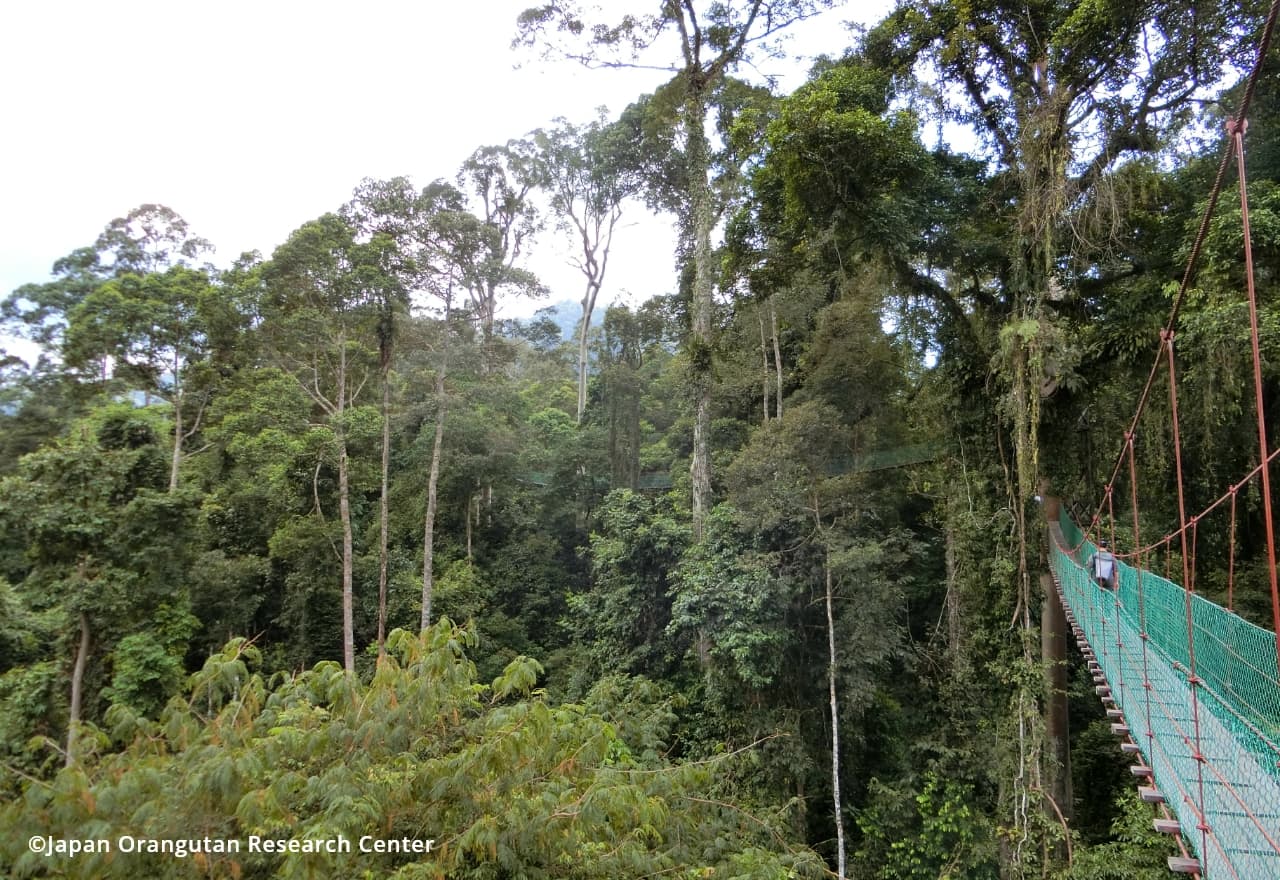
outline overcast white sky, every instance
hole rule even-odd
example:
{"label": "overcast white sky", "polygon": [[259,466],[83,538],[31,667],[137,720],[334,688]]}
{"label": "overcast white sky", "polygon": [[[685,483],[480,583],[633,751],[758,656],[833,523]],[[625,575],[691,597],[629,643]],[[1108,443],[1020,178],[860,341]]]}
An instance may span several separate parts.
{"label": "overcast white sky", "polygon": [[[560,116],[585,122],[601,104],[615,113],[665,78],[652,71],[592,71],[515,54],[509,49],[517,13],[534,0],[374,0],[335,2],[328,0],[117,0],[12,0],[0,9],[0,284],[0,296],[27,282],[47,280],[52,261],[92,241],[110,220],[147,201],[169,205],[217,247],[216,262],[225,264],[247,249],[269,254],[295,227],[344,203],[360,179],[408,175],[419,185],[452,174],[476,147],[517,137]],[[636,301],[670,290],[672,234],[667,223],[634,210],[621,234],[603,296]],[[848,42],[845,19],[874,20],[892,6],[891,0],[856,0],[799,30],[793,51],[806,60],[764,68],[785,75],[784,91],[797,86],[815,53],[840,53]],[[548,234],[534,269],[553,287],[552,301],[580,296],[575,270],[564,268]],[[629,0],[638,9],[654,0]]]}

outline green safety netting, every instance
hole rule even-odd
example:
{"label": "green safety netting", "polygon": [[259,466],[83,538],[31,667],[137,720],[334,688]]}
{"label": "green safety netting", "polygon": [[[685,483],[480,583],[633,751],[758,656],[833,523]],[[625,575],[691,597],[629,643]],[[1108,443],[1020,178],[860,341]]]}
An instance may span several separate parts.
{"label": "green safety netting", "polygon": [[[1120,564],[1119,588],[1114,592],[1094,584],[1083,566],[1096,550],[1063,510],[1051,547],[1051,564],[1065,604],[1094,653],[1122,717],[1118,732],[1131,734],[1166,801],[1201,860],[1206,877],[1280,878],[1280,692],[1275,635],[1269,632],[1151,572]],[[1191,654],[1194,646],[1196,687],[1192,689]],[[1190,638],[1188,632],[1188,597],[1190,601]]]}

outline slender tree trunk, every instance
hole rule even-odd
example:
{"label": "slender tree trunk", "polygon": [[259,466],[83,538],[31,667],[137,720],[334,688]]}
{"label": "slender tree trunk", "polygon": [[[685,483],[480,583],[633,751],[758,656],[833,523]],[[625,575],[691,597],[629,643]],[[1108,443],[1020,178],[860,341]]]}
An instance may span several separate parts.
{"label": "slender tree trunk", "polygon": [[692,329],[690,341],[690,370],[695,412],[691,469],[692,491],[692,513],[695,538],[700,541],[711,502],[711,484],[710,435],[713,375],[712,324],[713,300],[713,276],[711,238],[713,223],[713,197],[708,177],[710,169],[709,148],[705,132],[705,96],[696,86],[685,101],[686,152],[691,190],[694,278],[692,297]]}
{"label": "slender tree trunk", "polygon": [[179,483],[179,471],[182,460],[183,436],[182,409],[182,392],[178,358],[175,353],[174,364],[174,388],[173,399],[174,421],[174,434],[172,458],[168,491],[172,493],[177,490]]}
{"label": "slender tree trunk", "polygon": [[948,646],[952,661],[952,667],[958,676],[968,674],[962,671],[966,668],[966,654],[963,642],[962,617],[957,572],[956,543],[952,528],[949,523],[945,530],[945,564],[947,593],[946,603]]}
{"label": "slender tree trunk", "polygon": [[771,415],[770,406],[770,386],[771,378],[770,374],[769,355],[767,346],[763,310],[758,312],[758,318],[763,366],[763,380],[762,384],[763,394],[763,423],[768,423]]}
{"label": "slender tree trunk", "polygon": [[445,413],[444,388],[443,374],[437,376],[436,388],[438,403],[438,410],[428,484],[428,493],[424,532],[424,554],[422,607],[420,628],[425,629],[431,624],[431,606],[433,590],[434,530],[437,506],[437,492],[443,441]]}
{"label": "slender tree trunk", "polygon": [[587,396],[588,348],[588,337],[591,319],[599,289],[597,282],[593,279],[588,281],[587,288],[582,301],[582,315],[579,334],[577,424],[581,424],[584,416]]}
{"label": "slender tree trunk", "polygon": [[71,766],[75,761],[78,735],[82,714],[82,695],[83,681],[90,644],[90,630],[87,615],[82,611],[79,615],[80,638],[72,675],[69,720],[65,761],[65,766]]}
{"label": "slender tree trunk", "polygon": [[775,306],[771,296],[769,301],[772,330],[772,337],[777,387],[776,394],[776,418],[781,419],[783,415],[783,367],[778,334],[778,325]]}
{"label": "slender tree trunk", "polygon": [[628,486],[634,491],[639,489],[640,469],[641,426],[639,393],[637,393],[629,402],[627,411],[628,419],[627,433],[628,437],[627,457],[628,475]]}
{"label": "slender tree trunk", "polygon": [[837,694],[837,661],[834,618],[833,576],[830,564],[830,552],[828,548],[824,561],[825,577],[825,596],[828,631],[829,656],[828,663],[829,697],[831,720],[833,804],[837,835],[837,878],[843,880],[846,876],[846,854],[845,833],[843,821],[840,779],[838,705]]}
{"label": "slender tree trunk", "polygon": [[474,496],[469,495],[467,499],[464,511],[466,558],[469,565],[473,560],[473,543],[472,512]]}
{"label": "slender tree trunk", "polygon": [[353,534],[350,509],[348,453],[343,422],[346,400],[346,355],[345,340],[342,340],[337,387],[338,393],[337,397],[338,447],[339,507],[342,532],[342,602],[343,626],[343,663],[347,672],[355,673],[354,649],[353,578]]}
{"label": "slender tree trunk", "polygon": [[382,437],[379,524],[379,579],[377,643],[379,660],[385,655],[385,639],[386,629],[389,556],[388,547],[389,517],[389,503],[388,494],[390,447],[390,392],[389,379],[390,353],[384,350],[382,354]]}
{"label": "slender tree trunk", "polygon": [[437,496],[446,412],[445,380],[448,360],[450,304],[446,303],[444,318],[441,362],[436,376],[435,389],[437,404],[437,415],[428,483],[427,507],[424,526],[424,543],[423,582],[420,629],[425,630],[431,623],[431,606],[434,586],[433,575],[434,553],[434,530],[437,507]]}

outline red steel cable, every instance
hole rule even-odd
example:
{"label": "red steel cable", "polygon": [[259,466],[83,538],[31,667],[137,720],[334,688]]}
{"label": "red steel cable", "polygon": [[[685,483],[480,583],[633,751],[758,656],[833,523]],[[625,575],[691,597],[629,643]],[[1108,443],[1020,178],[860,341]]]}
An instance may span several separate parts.
{"label": "red steel cable", "polygon": [[[1119,705],[1124,705],[1126,701],[1126,679],[1124,667],[1124,646],[1121,636],[1121,621],[1122,603],[1120,597],[1120,582],[1118,566],[1118,561],[1113,558],[1112,569],[1115,586],[1112,596],[1115,610],[1115,637],[1118,679],[1117,688],[1120,694]],[[1107,511],[1111,548],[1115,548],[1115,522],[1113,489],[1112,485],[1107,485],[1106,490]]]}
{"label": "red steel cable", "polygon": [[1230,123],[1229,130],[1235,143],[1240,191],[1252,352],[1253,358],[1257,421],[1261,467],[1261,480],[1268,555],[1268,567],[1273,613],[1273,627],[1276,633],[1277,664],[1280,669],[1280,589],[1277,582],[1276,555],[1269,469],[1265,464],[1269,456],[1265,420],[1257,310],[1243,139],[1248,122],[1241,118]]}
{"label": "red steel cable", "polygon": [[1190,540],[1190,561],[1189,565],[1190,573],[1190,580],[1187,587],[1191,592],[1195,592],[1197,573],[1197,568],[1196,563],[1198,543],[1198,517],[1192,516],[1189,523],[1191,533]]}
{"label": "red steel cable", "polygon": [[1189,687],[1192,703],[1195,757],[1197,765],[1199,804],[1198,809],[1201,819],[1198,825],[1202,835],[1202,853],[1206,851],[1209,827],[1204,818],[1204,757],[1201,743],[1198,690],[1200,681],[1196,673],[1194,628],[1191,598],[1191,582],[1180,436],[1175,360],[1172,330],[1162,331],[1164,347],[1168,355],[1168,369],[1171,416],[1178,495],[1182,557],[1189,669]]}
{"label": "red steel cable", "polygon": [[[1192,281],[1225,178],[1232,151],[1229,137],[1195,238],[1188,259],[1175,301],[1164,330],[1172,332]],[[1258,52],[1246,83],[1246,89],[1235,119],[1238,127],[1246,119],[1255,94],[1262,67],[1269,51],[1277,21],[1280,16],[1280,0],[1273,0],[1258,45]],[[1135,432],[1161,365],[1163,352],[1158,351],[1140,397],[1128,432]],[[1122,449],[1117,458],[1108,484],[1114,483],[1122,465],[1124,454]],[[1098,507],[1099,513],[1102,508],[1101,502]]]}
{"label": "red steel cable", "polygon": [[[1137,584],[1139,624],[1139,636],[1141,641],[1143,670],[1142,681],[1144,692],[1144,704],[1148,752],[1153,748],[1154,733],[1151,721],[1151,696],[1153,688],[1149,676],[1148,646],[1149,638],[1146,626],[1142,560],[1139,556],[1135,561]],[[1139,516],[1134,436],[1132,432],[1126,432],[1125,442],[1128,455],[1135,546],[1140,546]]]}
{"label": "red steel cable", "polygon": [[[1224,503],[1231,499],[1233,493],[1245,488],[1253,478],[1259,474],[1262,466],[1257,466],[1250,472],[1197,514],[1197,519],[1202,520]],[[1121,558],[1128,559],[1151,553],[1164,546],[1179,534],[1179,530],[1175,529],[1147,546],[1139,548],[1129,553],[1118,554]],[[1271,452],[1267,460],[1269,464],[1275,461],[1280,455],[1280,447]],[[1170,575],[1167,565],[1166,570],[1166,579]]]}
{"label": "red steel cable", "polygon": [[1234,612],[1233,604],[1234,582],[1235,542],[1236,527],[1237,489],[1233,486],[1230,491],[1231,501],[1231,510],[1229,540],[1228,601],[1227,607],[1228,611]]}

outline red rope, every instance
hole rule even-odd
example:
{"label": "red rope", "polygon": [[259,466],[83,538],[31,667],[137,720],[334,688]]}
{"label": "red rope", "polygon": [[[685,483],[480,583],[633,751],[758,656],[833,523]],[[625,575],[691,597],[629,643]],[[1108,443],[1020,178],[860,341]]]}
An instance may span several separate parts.
{"label": "red rope", "polygon": [[1198,544],[1198,518],[1193,516],[1189,522],[1191,532],[1190,543],[1190,581],[1187,586],[1188,591],[1195,592],[1197,575],[1197,568],[1196,564]]}
{"label": "red rope", "polygon": [[1247,123],[1242,116],[1228,126],[1235,143],[1240,191],[1252,352],[1253,358],[1257,421],[1261,468],[1261,479],[1268,557],[1268,568],[1273,609],[1273,624],[1276,634],[1277,664],[1280,669],[1280,591],[1277,580],[1275,543],[1269,468],[1266,464],[1269,458],[1265,419],[1256,297],[1243,138]]}
{"label": "red rope", "polygon": [[1194,627],[1191,597],[1192,593],[1192,582],[1187,532],[1188,521],[1186,517],[1178,408],[1177,385],[1173,339],[1173,333],[1167,330],[1162,332],[1164,347],[1167,352],[1171,415],[1177,484],[1182,556],[1183,576],[1189,670],[1189,686],[1192,702],[1195,756],[1197,763],[1199,805],[1197,811],[1202,818],[1198,825],[1202,835],[1202,853],[1207,851],[1209,825],[1204,818],[1204,759],[1201,741],[1198,705],[1198,686],[1200,682],[1196,670]]}
{"label": "red rope", "polygon": [[[1202,520],[1224,503],[1232,499],[1232,495],[1247,486],[1251,480],[1259,474],[1262,466],[1257,466],[1252,470],[1241,480],[1232,486],[1218,498],[1197,514],[1196,518]],[[1175,529],[1145,547],[1140,547],[1129,553],[1118,554],[1121,558],[1128,559],[1151,553],[1166,545],[1180,534],[1181,529]],[[1272,451],[1268,459],[1269,464],[1275,461],[1280,455],[1280,447]],[[1169,567],[1167,562],[1166,567],[1166,578],[1169,578]]]}
{"label": "red rope", "polygon": [[1234,574],[1237,494],[1236,488],[1232,487],[1230,491],[1231,503],[1231,509],[1229,543],[1228,594],[1228,611],[1234,612],[1233,602],[1234,586]]}
{"label": "red rope", "polygon": [[[1148,751],[1154,742],[1154,732],[1151,721],[1151,697],[1153,688],[1149,676],[1148,646],[1149,638],[1146,626],[1142,560],[1139,556],[1135,561],[1137,584],[1139,624],[1139,636],[1141,641],[1143,673],[1142,680],[1144,691],[1144,705]],[[1139,512],[1138,501],[1136,464],[1134,446],[1134,435],[1127,431],[1125,441],[1128,455],[1134,537],[1134,546],[1140,546]]]}
{"label": "red rope", "polygon": [[[1214,211],[1220,196],[1232,150],[1229,136],[1188,259],[1177,294],[1163,333],[1172,333],[1194,276]],[[1259,41],[1257,54],[1246,84],[1245,92],[1235,118],[1235,124],[1238,129],[1247,118],[1263,65],[1269,51],[1277,21],[1280,16],[1280,0],[1273,0]],[[1163,352],[1158,350],[1127,433],[1136,431],[1161,365]],[[1124,453],[1123,448],[1117,456],[1108,485],[1115,483],[1123,463]],[[1278,635],[1278,649],[1280,649],[1280,635]],[[1101,502],[1097,511],[1103,510]],[[1276,624],[1280,629],[1280,618]]]}

